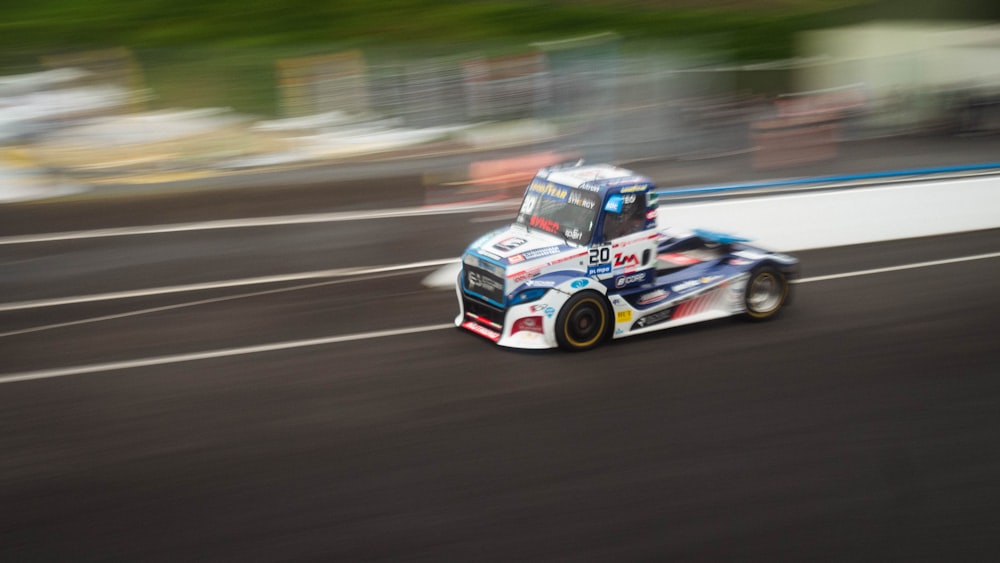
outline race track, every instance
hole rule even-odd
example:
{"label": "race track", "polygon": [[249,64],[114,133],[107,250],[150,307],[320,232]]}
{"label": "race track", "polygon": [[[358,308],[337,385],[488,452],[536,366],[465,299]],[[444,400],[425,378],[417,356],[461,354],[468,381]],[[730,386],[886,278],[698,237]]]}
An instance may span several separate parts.
{"label": "race track", "polygon": [[[999,230],[800,253],[804,266],[793,304],[774,322],[755,324],[731,319],[615,342],[586,354],[514,352],[448,326],[456,311],[454,294],[420,284],[435,267],[379,268],[453,258],[477,234],[503,222],[506,210],[388,219],[340,216],[323,222],[94,238],[86,233],[45,242],[0,245],[0,507],[0,561],[540,561],[703,560],[708,561],[991,560],[1000,552],[1000,363]],[[72,213],[44,210],[0,237],[80,229]],[[257,284],[240,280],[279,275],[287,278]],[[154,289],[141,297],[120,292]]]}

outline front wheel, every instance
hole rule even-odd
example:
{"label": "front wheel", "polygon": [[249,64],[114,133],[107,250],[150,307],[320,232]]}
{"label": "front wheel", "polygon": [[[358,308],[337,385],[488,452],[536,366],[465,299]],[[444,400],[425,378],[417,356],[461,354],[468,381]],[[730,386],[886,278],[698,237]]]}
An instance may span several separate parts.
{"label": "front wheel", "polygon": [[784,274],[772,266],[763,266],[753,271],[747,284],[744,296],[744,303],[747,317],[753,320],[765,320],[771,318],[777,314],[786,301],[789,293],[789,285]]}
{"label": "front wheel", "polygon": [[609,309],[603,296],[593,291],[585,291],[572,296],[561,309],[556,320],[556,340],[561,348],[572,351],[582,351],[592,349],[601,343],[607,335],[611,326]]}

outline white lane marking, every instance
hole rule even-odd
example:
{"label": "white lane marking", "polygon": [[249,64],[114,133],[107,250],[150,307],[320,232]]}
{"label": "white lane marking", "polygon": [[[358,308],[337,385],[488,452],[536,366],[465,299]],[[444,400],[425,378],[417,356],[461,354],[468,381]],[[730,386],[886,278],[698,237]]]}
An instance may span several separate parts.
{"label": "white lane marking", "polygon": [[437,215],[469,213],[512,206],[509,202],[488,202],[484,203],[447,205],[412,208],[402,208],[379,211],[337,212],[250,218],[142,226],[73,231],[0,237],[0,245],[9,245],[113,237],[174,233],[211,230],[294,225]]}
{"label": "white lane marking", "polygon": [[791,281],[791,283],[808,283],[861,276],[929,267],[995,258],[1000,257],[1000,252],[989,253],[969,256],[923,262],[858,271],[805,278]]}
{"label": "white lane marking", "polygon": [[[453,328],[453,323],[354,334],[226,349],[114,362],[0,375],[0,384],[126,369],[242,355],[370,339],[442,330]],[[1000,252],[991,253],[891,267],[800,279],[796,283],[809,283],[888,272],[927,267],[1000,257]]]}
{"label": "white lane marking", "polygon": [[[219,297],[186,302],[163,306],[136,310],[123,313],[88,318],[60,323],[38,326],[1,333],[0,338],[67,327],[118,319],[214,303],[302,290],[348,283],[355,280],[336,279],[334,280],[261,291]],[[404,275],[406,272],[387,272],[383,273],[365,276],[364,280],[371,280]]]}
{"label": "white lane marking", "polygon": [[387,330],[302,340],[191,353],[130,360],[18,373],[0,376],[0,384],[84,374],[153,366],[268,352],[348,342],[435,331],[456,327],[453,323]]}
{"label": "white lane marking", "polygon": [[361,267],[325,270],[239,279],[132,290],[117,292],[15,302],[0,304],[0,312],[40,308],[76,304],[199,291],[254,285],[261,285],[314,279],[369,275],[397,271],[439,266],[444,266],[459,259],[434,260],[389,266]]}

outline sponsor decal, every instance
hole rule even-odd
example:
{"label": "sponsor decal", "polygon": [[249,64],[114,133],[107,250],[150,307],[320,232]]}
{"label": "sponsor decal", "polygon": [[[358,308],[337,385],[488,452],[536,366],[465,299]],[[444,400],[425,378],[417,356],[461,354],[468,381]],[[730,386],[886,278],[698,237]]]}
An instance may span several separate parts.
{"label": "sponsor decal", "polygon": [[530,309],[533,312],[542,312],[547,317],[551,318],[555,313],[555,309],[547,304],[533,304]]}
{"label": "sponsor decal", "polygon": [[514,274],[511,276],[514,282],[517,283],[525,282],[530,279],[540,274],[540,270],[536,269],[531,269]]}
{"label": "sponsor decal", "polygon": [[590,275],[599,275],[608,274],[612,272],[612,268],[611,264],[603,264],[601,265],[588,267],[587,274]]}
{"label": "sponsor decal", "polygon": [[529,222],[529,226],[551,233],[558,233],[560,229],[560,226],[558,222],[543,218],[536,215],[531,215]]}
{"label": "sponsor decal", "polygon": [[525,285],[533,287],[555,287],[555,282],[551,280],[526,280]]}
{"label": "sponsor decal", "polygon": [[524,261],[525,259],[524,255],[522,254],[518,254],[512,256],[508,259],[510,264],[516,264]]}
{"label": "sponsor decal", "polygon": [[619,195],[612,195],[608,200],[604,208],[605,211],[618,214],[621,213],[623,206],[623,198]]}
{"label": "sponsor decal", "polygon": [[632,193],[647,190],[649,184],[639,184],[637,185],[629,186],[621,189],[621,193],[625,194],[626,193]]}
{"label": "sponsor decal", "polygon": [[592,192],[598,192],[601,190],[601,186],[599,183],[591,182],[584,182],[578,186],[578,190],[579,189]]}
{"label": "sponsor decal", "polygon": [[632,284],[645,282],[647,275],[646,271],[620,276],[615,279],[615,287],[620,289]]}
{"label": "sponsor decal", "polygon": [[692,279],[675,285],[670,288],[675,292],[682,292],[687,291],[700,286],[701,282],[695,279]]}
{"label": "sponsor decal", "polygon": [[533,259],[553,255],[559,253],[560,251],[559,247],[553,246],[532,250],[526,251],[519,255],[526,259]]}
{"label": "sponsor decal", "polygon": [[616,253],[614,256],[614,268],[622,268],[635,267],[640,265],[640,260],[636,254],[632,254]]}
{"label": "sponsor decal", "polygon": [[642,317],[633,325],[632,330],[650,326],[670,320],[673,316],[674,308],[671,308],[656,312]]}
{"label": "sponsor decal", "polygon": [[623,311],[618,311],[616,315],[616,322],[621,323],[627,322],[631,321],[632,317],[632,310],[625,310]]}
{"label": "sponsor decal", "polygon": [[466,321],[461,326],[466,329],[481,336],[483,336],[495,342],[499,340],[501,334],[486,327],[484,327],[472,321]]}
{"label": "sponsor decal", "polygon": [[651,292],[641,295],[636,303],[639,305],[648,305],[659,302],[665,299],[670,295],[669,291],[658,289]]}
{"label": "sponsor decal", "polygon": [[728,265],[739,266],[749,265],[752,261],[744,258],[736,258],[728,260]]}
{"label": "sponsor decal", "polygon": [[646,212],[646,220],[648,221],[655,220],[657,217],[657,213],[658,215],[657,209],[651,209]]}
{"label": "sponsor decal", "polygon": [[579,289],[585,287],[589,284],[589,281],[585,279],[582,279],[574,281],[570,284],[572,288],[577,289]]}
{"label": "sponsor decal", "polygon": [[583,232],[578,229],[574,228],[575,229],[568,229],[563,233],[566,238],[572,240],[580,240],[583,236]]}
{"label": "sponsor decal", "polygon": [[722,276],[720,275],[716,275],[712,276],[705,276],[701,278],[699,280],[701,284],[708,284],[712,282],[722,278]]}
{"label": "sponsor decal", "polygon": [[568,199],[568,203],[589,209],[593,209],[597,207],[598,203],[595,198],[588,197],[574,190],[570,195]]}
{"label": "sponsor decal", "polygon": [[493,247],[500,251],[507,252],[515,249],[527,243],[526,239],[519,237],[509,237],[494,244]]}
{"label": "sponsor decal", "polygon": [[535,316],[518,319],[518,320],[513,323],[511,330],[511,334],[520,333],[530,333],[528,334],[522,334],[522,336],[532,336],[543,333],[542,318]]}
{"label": "sponsor decal", "polygon": [[550,199],[557,199],[564,202],[569,194],[569,190],[561,186],[552,183],[535,180],[528,187],[528,191]]}
{"label": "sponsor decal", "polygon": [[474,271],[468,271],[466,279],[469,290],[475,291],[480,287],[488,293],[499,291],[502,291],[503,287],[501,283],[489,277],[480,274]]}

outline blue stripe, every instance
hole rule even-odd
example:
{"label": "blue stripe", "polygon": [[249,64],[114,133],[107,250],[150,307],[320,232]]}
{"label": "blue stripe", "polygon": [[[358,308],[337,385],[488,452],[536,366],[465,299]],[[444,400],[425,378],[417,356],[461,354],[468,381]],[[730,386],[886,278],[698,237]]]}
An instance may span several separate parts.
{"label": "blue stripe", "polygon": [[659,189],[652,193],[661,196],[706,193],[713,193],[752,189],[792,186],[836,182],[845,182],[861,180],[911,176],[985,170],[992,169],[1000,169],[1000,162],[990,163],[890,171],[856,174],[837,175],[779,180],[770,180],[737,184],[714,185],[673,189]]}

